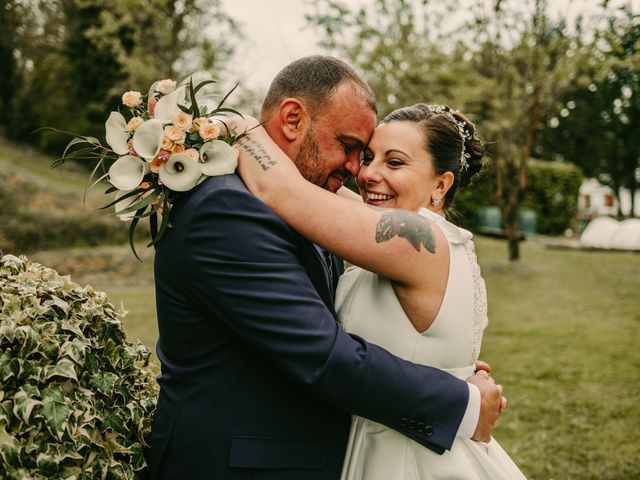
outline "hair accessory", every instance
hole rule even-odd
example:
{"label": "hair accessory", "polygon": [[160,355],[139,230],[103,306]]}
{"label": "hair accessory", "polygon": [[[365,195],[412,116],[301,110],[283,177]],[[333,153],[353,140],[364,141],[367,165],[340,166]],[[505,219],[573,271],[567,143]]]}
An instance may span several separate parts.
{"label": "hair accessory", "polygon": [[441,202],[441,200],[439,199],[432,199],[431,203],[434,207],[439,205]]}
{"label": "hair accessory", "polygon": [[457,127],[462,140],[462,148],[460,160],[461,166],[461,171],[467,170],[469,166],[468,159],[472,156],[466,152],[465,144],[466,140],[470,140],[472,138],[470,133],[465,129],[466,122],[457,119],[451,112],[451,108],[445,105],[432,104],[427,106],[433,113],[441,113],[448,117]]}

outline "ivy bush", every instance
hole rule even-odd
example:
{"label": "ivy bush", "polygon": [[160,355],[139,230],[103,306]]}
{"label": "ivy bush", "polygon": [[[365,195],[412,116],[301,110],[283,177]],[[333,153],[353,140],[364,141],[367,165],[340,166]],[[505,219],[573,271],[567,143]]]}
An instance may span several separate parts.
{"label": "ivy bush", "polygon": [[0,479],[41,479],[50,478],[75,480],[136,478],[146,467],[143,455],[144,439],[150,428],[157,395],[157,385],[149,365],[150,352],[144,345],[128,343],[120,320],[123,314],[107,301],[106,295],[88,286],[81,287],[53,270],[20,257],[5,255],[0,262]]}

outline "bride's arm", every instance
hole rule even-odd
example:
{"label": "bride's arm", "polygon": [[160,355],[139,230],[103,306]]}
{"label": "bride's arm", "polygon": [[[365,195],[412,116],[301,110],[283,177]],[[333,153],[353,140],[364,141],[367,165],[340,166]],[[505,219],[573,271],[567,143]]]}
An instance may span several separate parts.
{"label": "bride's arm", "polygon": [[268,135],[263,127],[253,129],[235,144],[240,150],[239,172],[249,189],[290,225],[312,241],[352,263],[408,286],[418,286],[424,279],[425,266],[434,258],[438,244],[444,241],[438,228],[434,230],[430,222],[416,213],[400,209],[380,210],[334,194],[314,185],[303,178],[294,164]]}
{"label": "bride's arm", "polygon": [[344,198],[356,201],[359,203],[363,203],[362,197],[348,188],[344,186],[343,186],[336,192],[338,195]]}

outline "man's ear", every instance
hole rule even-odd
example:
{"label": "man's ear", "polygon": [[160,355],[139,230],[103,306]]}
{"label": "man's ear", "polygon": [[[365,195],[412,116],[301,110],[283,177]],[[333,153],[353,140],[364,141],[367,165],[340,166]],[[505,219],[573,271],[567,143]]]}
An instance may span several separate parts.
{"label": "man's ear", "polygon": [[284,137],[289,141],[294,143],[303,139],[310,125],[310,117],[308,111],[302,102],[295,98],[287,98],[281,102],[279,109],[279,127]]}

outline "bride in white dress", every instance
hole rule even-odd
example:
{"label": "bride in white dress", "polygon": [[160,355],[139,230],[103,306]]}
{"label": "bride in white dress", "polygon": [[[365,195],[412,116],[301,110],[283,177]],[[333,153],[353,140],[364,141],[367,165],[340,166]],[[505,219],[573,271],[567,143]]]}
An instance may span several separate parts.
{"label": "bride in white dress", "polygon": [[[445,215],[458,187],[466,185],[481,168],[484,147],[473,126],[463,115],[445,106],[419,104],[397,110],[388,115],[376,129],[364,153],[357,181],[364,203],[377,209],[355,204],[345,191],[342,198],[306,182],[293,164],[260,129],[250,134],[267,148],[261,152],[277,160],[265,171],[245,152],[241,153],[240,172],[248,187],[288,223],[314,242],[359,266],[348,269],[340,279],[336,297],[336,310],[345,329],[385,348],[401,358],[446,370],[464,380],[472,375],[480,350],[483,331],[487,324],[487,303],[485,286],[476,259],[471,233],[447,221]],[[437,479],[504,480],[526,478],[496,441],[480,442],[458,436],[449,450],[440,455],[387,427],[354,415],[342,475],[343,480]],[[411,426],[421,433],[430,426],[417,424]]]}

